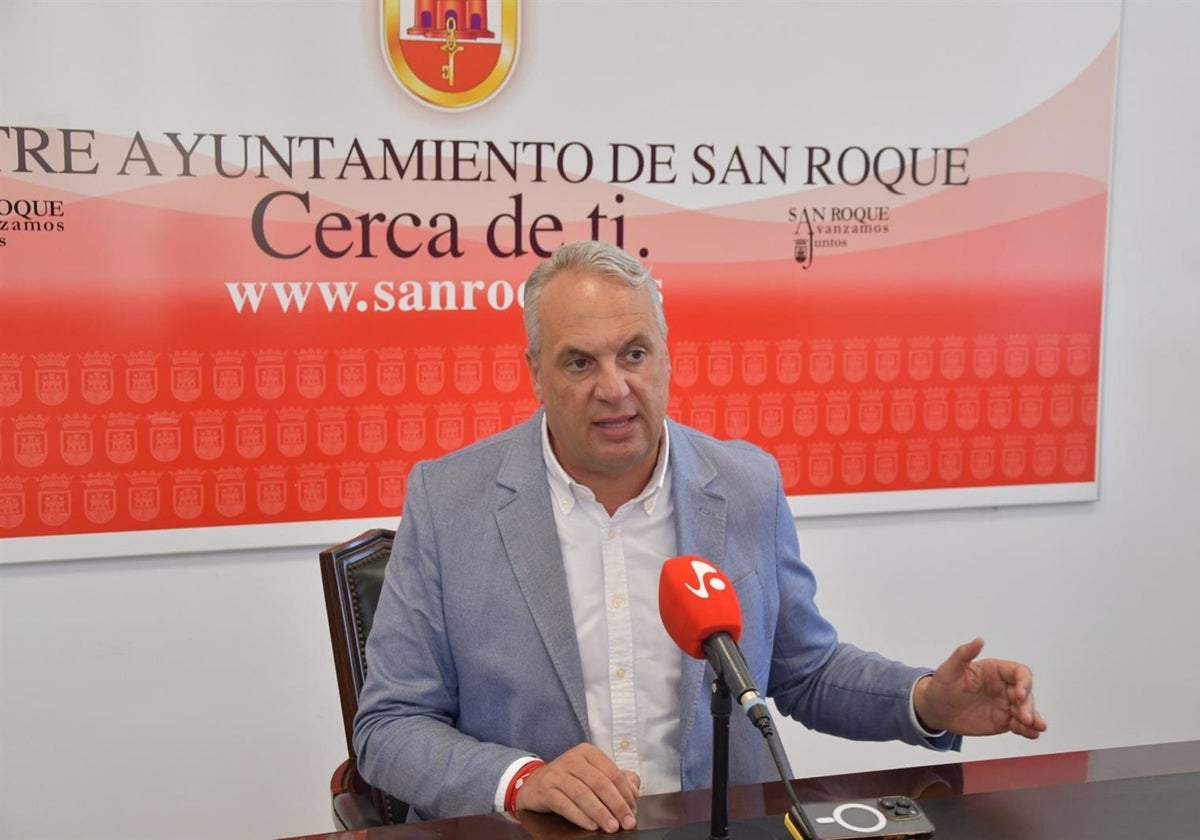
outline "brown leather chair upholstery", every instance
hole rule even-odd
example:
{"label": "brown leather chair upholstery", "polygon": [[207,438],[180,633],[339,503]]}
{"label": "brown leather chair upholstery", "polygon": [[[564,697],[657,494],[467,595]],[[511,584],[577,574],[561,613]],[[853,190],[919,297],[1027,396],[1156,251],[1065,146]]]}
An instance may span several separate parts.
{"label": "brown leather chair upholstery", "polygon": [[359,775],[353,744],[353,723],[358,707],[358,698],[366,673],[365,644],[371,628],[394,538],[394,530],[375,529],[320,552],[320,565],[349,757],[335,772],[331,781],[332,804],[335,823],[344,830],[405,822],[408,805],[367,784]]}

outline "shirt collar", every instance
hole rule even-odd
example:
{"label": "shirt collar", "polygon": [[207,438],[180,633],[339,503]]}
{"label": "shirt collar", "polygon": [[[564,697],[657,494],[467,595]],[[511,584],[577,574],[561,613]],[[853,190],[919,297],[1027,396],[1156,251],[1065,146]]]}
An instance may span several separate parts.
{"label": "shirt collar", "polygon": [[[547,418],[543,412],[541,424],[542,451],[547,470],[548,483],[555,503],[563,513],[570,513],[579,498],[594,500],[595,496],[591,489],[571,478],[562,466],[553,451],[549,438]],[[653,473],[640,494],[628,504],[638,504],[648,516],[653,511],[656,497],[663,486],[667,476],[669,460],[669,436],[667,424],[664,418],[658,459]]]}

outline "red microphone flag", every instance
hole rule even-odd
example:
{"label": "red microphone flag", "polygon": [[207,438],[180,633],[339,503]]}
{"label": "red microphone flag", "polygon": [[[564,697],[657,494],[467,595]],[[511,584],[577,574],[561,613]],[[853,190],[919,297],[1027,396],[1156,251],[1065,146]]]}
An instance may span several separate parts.
{"label": "red microphone flag", "polygon": [[739,641],[742,626],[740,606],[733,585],[721,570],[702,558],[694,556],[680,556],[665,560],[660,575],[659,600],[660,614],[666,630],[675,643],[687,654],[698,659],[706,659],[702,643],[716,632],[727,632],[735,643]]}

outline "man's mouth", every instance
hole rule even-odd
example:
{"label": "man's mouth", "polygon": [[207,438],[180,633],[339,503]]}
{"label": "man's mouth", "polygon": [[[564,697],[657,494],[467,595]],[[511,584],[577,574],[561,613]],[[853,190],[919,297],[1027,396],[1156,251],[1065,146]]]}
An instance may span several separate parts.
{"label": "man's mouth", "polygon": [[612,430],[618,430],[626,427],[632,424],[636,421],[636,414],[623,418],[600,420],[594,421],[595,425],[603,429]]}

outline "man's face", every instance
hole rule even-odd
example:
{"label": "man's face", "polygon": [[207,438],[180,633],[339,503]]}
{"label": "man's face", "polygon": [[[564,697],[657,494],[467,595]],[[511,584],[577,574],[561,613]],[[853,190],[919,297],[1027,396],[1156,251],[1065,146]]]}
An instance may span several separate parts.
{"label": "man's face", "polygon": [[669,362],[666,345],[655,318],[648,288],[632,288],[618,278],[564,272],[554,276],[544,288],[540,300],[541,352],[528,358],[536,396],[544,404],[552,445],[559,462],[573,479],[593,488],[608,479],[644,474],[642,480],[647,480],[656,462],[668,400]]}

